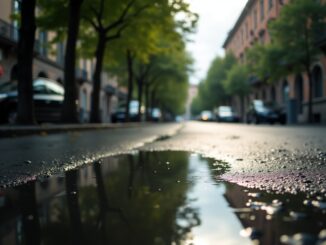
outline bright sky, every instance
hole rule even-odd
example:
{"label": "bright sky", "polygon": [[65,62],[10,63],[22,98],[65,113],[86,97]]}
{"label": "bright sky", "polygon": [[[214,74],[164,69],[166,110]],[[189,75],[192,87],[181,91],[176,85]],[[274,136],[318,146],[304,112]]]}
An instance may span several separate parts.
{"label": "bright sky", "polygon": [[187,45],[188,50],[192,53],[195,62],[194,66],[195,72],[190,80],[191,83],[196,84],[202,79],[204,78],[212,60],[218,55],[222,56],[224,53],[222,46],[227,36],[227,33],[231,30],[245,5],[248,0],[188,0],[192,10],[200,15],[198,24],[197,33],[191,38],[193,42]]}

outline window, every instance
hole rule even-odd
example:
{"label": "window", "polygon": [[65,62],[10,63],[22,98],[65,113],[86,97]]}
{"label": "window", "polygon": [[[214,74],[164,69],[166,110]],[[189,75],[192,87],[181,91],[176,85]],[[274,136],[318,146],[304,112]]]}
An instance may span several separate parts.
{"label": "window", "polygon": [[263,101],[266,101],[266,92],[264,88],[262,92],[262,97]]}
{"label": "window", "polygon": [[272,9],[273,5],[273,0],[269,0],[269,9]]}
{"label": "window", "polygon": [[272,102],[276,102],[276,93],[275,86],[272,86],[271,91],[271,100]]}
{"label": "window", "polygon": [[296,97],[298,104],[298,113],[301,114],[303,113],[303,103],[303,79],[301,75],[299,73],[296,77],[295,82],[295,87]]}
{"label": "window", "polygon": [[254,9],[254,22],[253,20],[254,24],[254,27],[256,30],[257,26],[257,9]]}
{"label": "window", "polygon": [[264,13],[265,15],[264,8],[264,0],[260,0],[260,16],[262,21],[264,18]]}
{"label": "window", "polygon": [[282,100],[285,106],[286,105],[287,105],[289,98],[289,86],[287,80],[284,80],[282,86]]}
{"label": "window", "polygon": [[321,66],[315,66],[312,72],[313,82],[313,96],[314,98],[318,98],[323,96],[323,82],[322,71],[320,67]]}
{"label": "window", "polygon": [[42,31],[42,32],[39,33],[39,43],[40,41],[39,51],[40,55],[45,56],[47,56],[47,32]]}
{"label": "window", "polygon": [[265,31],[263,30],[261,31],[260,31],[259,35],[259,39],[261,44],[264,44],[265,40]]}
{"label": "window", "polygon": [[48,94],[48,91],[45,85],[43,84],[34,84],[33,89],[34,94]]}
{"label": "window", "polygon": [[[15,39],[14,40],[18,41],[19,37],[19,30],[18,32],[19,27],[19,23],[17,19],[14,19],[12,22],[13,27],[13,31],[11,33],[11,38]],[[18,0],[13,0],[12,3],[12,14],[14,15],[20,12],[20,4]]]}
{"label": "window", "polygon": [[64,44],[61,42],[57,44],[57,63],[61,65],[65,64],[64,63]]}

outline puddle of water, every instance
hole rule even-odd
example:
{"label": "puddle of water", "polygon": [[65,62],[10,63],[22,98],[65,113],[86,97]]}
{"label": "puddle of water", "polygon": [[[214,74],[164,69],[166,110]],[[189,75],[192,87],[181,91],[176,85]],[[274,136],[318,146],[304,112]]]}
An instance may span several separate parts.
{"label": "puddle of water", "polygon": [[262,244],[267,245],[282,244],[324,244],[326,237],[326,216],[325,201],[317,197],[306,200],[304,195],[279,195],[260,192],[256,190],[248,190],[234,184],[224,182],[217,177],[227,171],[227,164],[186,152],[140,152],[134,154],[107,158],[86,167],[76,170],[71,170],[63,174],[45,180],[33,182],[18,187],[0,190],[0,244],[62,244],[165,245],[215,245]]}

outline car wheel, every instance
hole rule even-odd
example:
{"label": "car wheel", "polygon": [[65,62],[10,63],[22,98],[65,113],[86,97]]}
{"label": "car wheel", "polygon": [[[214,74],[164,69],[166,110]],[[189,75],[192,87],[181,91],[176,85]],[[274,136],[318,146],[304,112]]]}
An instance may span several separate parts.
{"label": "car wheel", "polygon": [[254,120],[255,125],[256,124],[260,124],[260,121],[257,115],[256,117],[255,115]]}
{"label": "car wheel", "polygon": [[10,110],[7,116],[7,120],[8,124],[12,125],[16,123],[17,119],[17,110],[15,109],[11,109],[13,110]]}

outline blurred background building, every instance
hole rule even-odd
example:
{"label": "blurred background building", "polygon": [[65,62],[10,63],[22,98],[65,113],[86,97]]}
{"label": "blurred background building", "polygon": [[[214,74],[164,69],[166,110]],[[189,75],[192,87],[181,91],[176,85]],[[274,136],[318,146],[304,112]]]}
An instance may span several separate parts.
{"label": "blurred background building", "polygon": [[[257,42],[263,44],[270,43],[270,36],[267,28],[269,21],[278,18],[282,6],[289,3],[289,0],[248,0],[246,5],[224,43],[223,47],[227,53],[232,52],[241,63],[246,61],[245,52]],[[309,87],[307,74],[302,73],[293,74],[271,84],[264,83],[258,79],[252,78],[249,82],[251,86],[251,93],[245,100],[245,111],[247,111],[249,103],[254,99],[259,99],[268,102],[275,102],[286,110],[288,123],[301,123],[308,122],[308,107]],[[320,42],[316,43],[323,49],[324,54],[320,55],[319,60],[313,64],[311,68],[313,79],[313,114],[314,122],[326,122],[326,29],[325,32],[320,34]],[[232,99],[232,105],[240,115],[241,105],[240,99],[236,95]]]}

